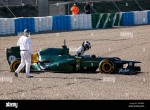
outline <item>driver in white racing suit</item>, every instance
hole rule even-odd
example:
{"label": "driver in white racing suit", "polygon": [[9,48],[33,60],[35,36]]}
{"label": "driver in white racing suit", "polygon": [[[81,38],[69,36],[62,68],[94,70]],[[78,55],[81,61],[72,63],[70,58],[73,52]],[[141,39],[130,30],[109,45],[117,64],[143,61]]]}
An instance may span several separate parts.
{"label": "driver in white racing suit", "polygon": [[83,45],[79,47],[76,52],[75,55],[79,57],[84,56],[85,56],[84,53],[86,51],[90,49],[91,47],[91,43],[89,41],[85,41],[81,44]]}

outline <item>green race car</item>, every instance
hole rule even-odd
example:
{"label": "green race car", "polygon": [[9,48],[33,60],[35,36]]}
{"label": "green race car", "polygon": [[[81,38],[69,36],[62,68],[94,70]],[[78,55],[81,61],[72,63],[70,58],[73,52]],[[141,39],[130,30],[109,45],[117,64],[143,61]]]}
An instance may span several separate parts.
{"label": "green race car", "polygon": [[[97,57],[94,55],[89,55],[89,57],[78,57],[74,55],[70,55],[69,53],[69,49],[64,42],[64,46],[63,44],[62,48],[47,48],[36,53],[32,54],[32,60],[31,71],[42,71],[61,72],[85,72],[83,73],[90,72],[95,72],[98,70],[102,73],[114,73],[127,74],[131,74],[136,73],[141,71],[141,70],[140,66],[135,66],[136,63],[140,63],[142,62],[135,61],[121,60],[120,58],[114,57]],[[7,60],[9,65],[10,65],[10,69],[13,73],[16,70],[20,63],[21,59],[20,55],[20,51],[19,47],[10,47],[12,48],[7,48],[6,52],[7,56]],[[25,72],[25,69],[22,69],[22,72]]]}

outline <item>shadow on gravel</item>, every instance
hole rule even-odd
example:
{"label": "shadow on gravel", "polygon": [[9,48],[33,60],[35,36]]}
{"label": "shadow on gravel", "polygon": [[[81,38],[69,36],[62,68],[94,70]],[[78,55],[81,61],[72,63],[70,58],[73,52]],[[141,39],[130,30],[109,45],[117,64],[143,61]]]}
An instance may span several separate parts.
{"label": "shadow on gravel", "polygon": [[[101,73],[98,71],[94,72],[82,72],[80,73],[68,72],[63,73],[65,72],[53,72],[53,74],[71,74],[69,75],[74,74],[102,74],[113,75],[117,74],[115,75],[136,75],[145,73],[146,72],[142,72],[128,73],[121,73],[115,72],[111,74],[107,73]],[[47,73],[44,71],[44,73],[42,72],[32,72],[32,74],[42,74]],[[50,71],[46,71],[48,72]]]}
{"label": "shadow on gravel", "polygon": [[137,75],[145,72],[137,72],[133,73],[113,73],[114,76],[115,74],[118,75]]}
{"label": "shadow on gravel", "polygon": [[69,79],[70,80],[71,79],[76,80],[80,79],[80,80],[84,79],[85,80],[92,80],[96,81],[99,80],[103,80],[100,78],[92,78],[80,77],[71,77],[73,78],[65,77],[33,77],[36,78],[44,78],[57,79]]}
{"label": "shadow on gravel", "polygon": [[[53,72],[53,74],[98,74],[100,72],[98,71],[94,72],[88,71],[90,72],[79,72],[81,73],[77,72]],[[33,71],[30,73],[35,74],[43,74],[47,72],[52,72],[50,71]]]}
{"label": "shadow on gravel", "polygon": [[[84,80],[82,79],[87,80],[95,80],[93,81],[103,80],[100,78],[93,78],[79,77],[71,77],[73,78],[65,77],[34,77],[30,79],[32,79],[39,78],[37,79],[42,78],[56,79],[66,79],[71,80],[69,79],[78,80]],[[27,78],[25,77],[17,77],[20,78]]]}

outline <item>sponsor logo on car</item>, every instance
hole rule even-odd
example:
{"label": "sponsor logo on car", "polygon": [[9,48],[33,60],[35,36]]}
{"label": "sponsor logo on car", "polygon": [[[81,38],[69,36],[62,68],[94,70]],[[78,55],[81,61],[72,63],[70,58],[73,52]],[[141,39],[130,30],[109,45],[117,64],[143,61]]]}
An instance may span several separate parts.
{"label": "sponsor logo on car", "polygon": [[121,68],[119,71],[119,73],[128,73],[130,70],[126,68]]}
{"label": "sponsor logo on car", "polygon": [[12,61],[16,60],[16,57],[12,55],[10,56],[9,57],[9,62],[14,62]]}

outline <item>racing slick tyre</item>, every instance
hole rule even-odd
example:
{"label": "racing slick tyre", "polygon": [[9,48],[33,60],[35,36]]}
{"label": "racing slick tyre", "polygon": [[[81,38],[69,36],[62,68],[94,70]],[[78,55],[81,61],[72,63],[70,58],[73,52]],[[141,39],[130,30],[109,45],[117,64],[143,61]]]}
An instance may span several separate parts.
{"label": "racing slick tyre", "polygon": [[[18,67],[19,66],[21,62],[18,60],[14,60],[16,61],[11,62],[10,66],[10,70],[11,72],[15,72]],[[25,71],[25,66],[20,72],[24,73]]]}
{"label": "racing slick tyre", "polygon": [[107,59],[105,59],[101,61],[99,65],[99,69],[101,73],[113,73],[115,68],[114,63],[111,61]]}

